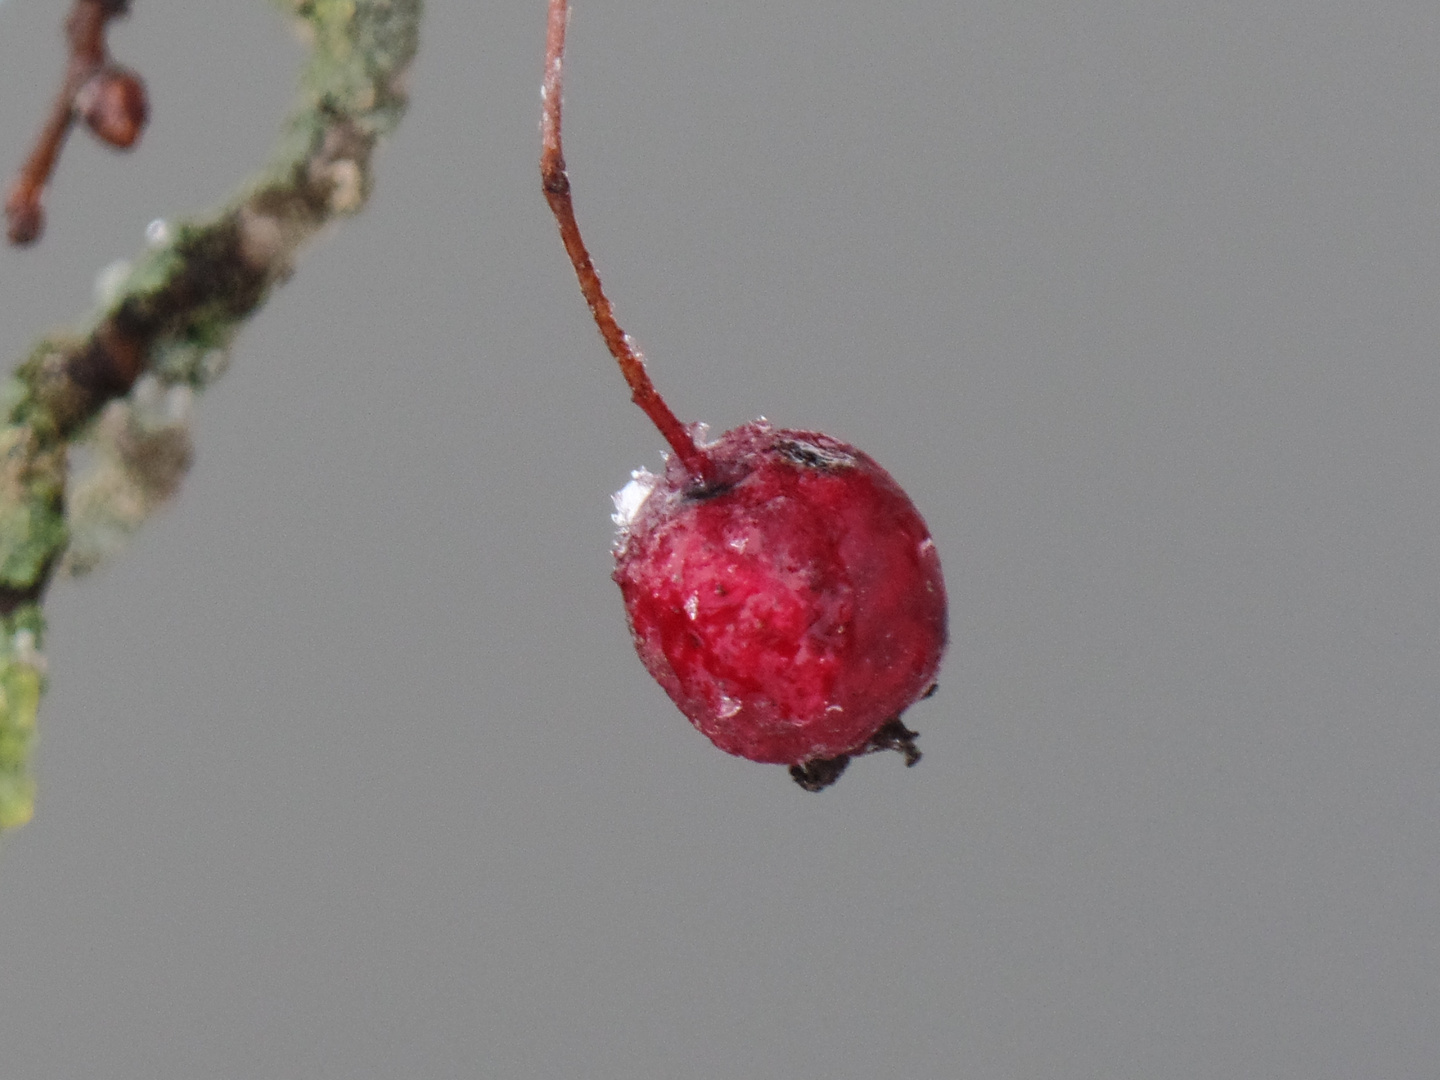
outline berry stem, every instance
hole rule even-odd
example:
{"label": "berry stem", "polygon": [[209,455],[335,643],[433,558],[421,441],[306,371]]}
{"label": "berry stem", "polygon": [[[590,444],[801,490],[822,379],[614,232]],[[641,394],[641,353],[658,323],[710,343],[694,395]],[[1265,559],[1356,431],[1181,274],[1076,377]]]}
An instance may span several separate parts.
{"label": "berry stem", "polygon": [[645,368],[644,359],[631,338],[618,325],[576,221],[561,140],[561,115],[564,44],[569,14],[568,0],[549,0],[545,74],[542,89],[542,150],[540,162],[543,188],[582,291],[604,341],[617,362],[632,393],[632,400],[646,413],[672,448],[691,477],[706,485],[714,479],[714,462],[695,442],[687,427],[678,419],[655,388]]}

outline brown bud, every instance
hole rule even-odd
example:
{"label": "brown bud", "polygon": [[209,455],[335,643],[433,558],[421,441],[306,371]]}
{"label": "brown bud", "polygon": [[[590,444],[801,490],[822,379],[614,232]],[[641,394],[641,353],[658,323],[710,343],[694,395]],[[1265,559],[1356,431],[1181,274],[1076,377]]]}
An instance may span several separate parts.
{"label": "brown bud", "polygon": [[135,144],[148,118],[148,101],[143,81],[131,70],[115,65],[104,65],[84,82],[74,97],[74,110],[95,136],[113,147],[126,150]]}
{"label": "brown bud", "polygon": [[38,192],[28,185],[18,184],[11,191],[6,201],[5,210],[8,225],[7,234],[9,242],[18,246],[24,246],[35,242],[43,231],[44,215]]}

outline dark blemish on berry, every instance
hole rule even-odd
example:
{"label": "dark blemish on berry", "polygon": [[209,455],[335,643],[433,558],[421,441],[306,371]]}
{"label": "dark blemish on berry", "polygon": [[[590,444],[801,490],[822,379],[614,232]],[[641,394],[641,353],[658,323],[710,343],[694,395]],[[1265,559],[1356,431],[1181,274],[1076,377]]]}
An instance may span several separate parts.
{"label": "dark blemish on berry", "polygon": [[827,452],[818,447],[793,440],[777,440],[774,446],[775,451],[791,462],[806,467],[824,471],[853,465],[853,460],[847,456]]}
{"label": "dark blemish on berry", "polygon": [[921,700],[928,700],[936,694],[938,690],[938,682],[936,682],[931,684],[927,690],[921,695]]}
{"label": "dark blemish on berry", "polygon": [[684,498],[689,501],[698,502],[706,501],[727,493],[735,486],[731,482],[708,482],[700,481],[689,487],[684,492]]}

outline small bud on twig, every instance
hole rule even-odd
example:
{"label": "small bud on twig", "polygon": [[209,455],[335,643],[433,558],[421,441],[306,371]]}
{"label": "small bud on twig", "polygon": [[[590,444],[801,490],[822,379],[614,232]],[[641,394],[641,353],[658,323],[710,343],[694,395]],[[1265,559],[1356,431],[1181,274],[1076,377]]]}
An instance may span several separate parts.
{"label": "small bud on twig", "polygon": [[38,197],[39,191],[22,190],[17,187],[7,200],[5,210],[8,224],[7,237],[12,244],[19,246],[27,245],[35,241],[43,230],[44,212]]}
{"label": "small bud on twig", "polygon": [[79,117],[97,138],[117,149],[129,149],[136,143],[148,118],[148,101],[143,81],[131,70],[111,63],[95,72],[78,90],[74,99],[74,108]]}
{"label": "small bud on twig", "polygon": [[68,133],[77,117],[102,141],[121,150],[134,146],[148,118],[148,103],[143,82],[132,70],[110,63],[105,37],[108,20],[128,13],[129,0],[76,0],[65,24],[69,53],[64,80],[30,156],[23,165],[6,198],[7,235],[13,245],[27,245],[37,241],[44,227],[43,193]]}

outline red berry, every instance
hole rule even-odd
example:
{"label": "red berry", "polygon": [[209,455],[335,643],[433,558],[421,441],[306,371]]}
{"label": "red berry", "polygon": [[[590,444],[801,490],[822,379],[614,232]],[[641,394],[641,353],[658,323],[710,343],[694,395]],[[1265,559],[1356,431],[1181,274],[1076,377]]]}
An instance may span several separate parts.
{"label": "red berry", "polygon": [[663,478],[640,472],[615,498],[620,529],[615,570],[640,660],[695,726],[723,750],[755,761],[788,764],[793,779],[810,791],[832,784],[855,754],[896,748],[912,766],[920,756],[899,715],[931,690],[946,643],[946,599],[938,556],[924,521],[895,480],[863,452],[820,433],[772,430],[764,420],[732,430],[710,444],[679,420],[651,383],[642,355],[616,320],[578,226],[561,143],[561,90],[569,0],[549,0],[541,130],[541,186],[597,327],[638,404],[674,451]]}
{"label": "red berry", "polygon": [[105,65],[82,84],[74,99],[74,109],[95,136],[117,149],[128,149],[137,141],[148,119],[148,101],[143,82],[136,73],[116,65]]}
{"label": "red berry", "polygon": [[634,483],[616,497],[619,535],[614,576],[620,586],[640,659],[694,725],[721,749],[752,760],[802,766],[878,747],[877,734],[901,713],[932,687],[946,643],[946,598],[939,560],[926,525],[905,493],[879,465],[854,447],[814,432],[775,430],[762,421],[734,429],[701,449],[714,465],[714,480],[704,487],[672,456],[663,479],[638,472]]}

